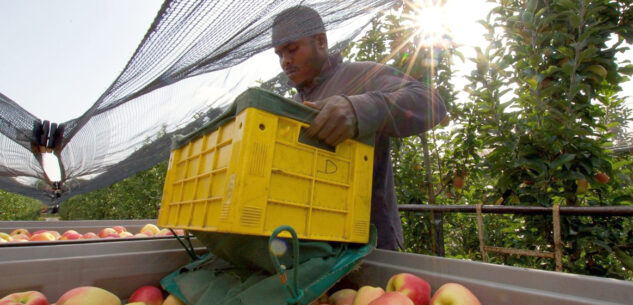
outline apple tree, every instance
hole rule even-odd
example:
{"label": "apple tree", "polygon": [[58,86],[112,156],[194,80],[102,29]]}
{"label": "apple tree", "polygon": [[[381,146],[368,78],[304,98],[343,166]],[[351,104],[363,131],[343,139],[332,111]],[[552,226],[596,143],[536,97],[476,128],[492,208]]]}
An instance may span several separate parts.
{"label": "apple tree", "polygon": [[85,194],[75,196],[62,203],[59,210],[60,217],[64,220],[99,219],[148,219],[157,218],[158,214],[158,207],[161,201],[163,188],[167,165],[167,161],[163,161],[155,166],[104,188]]}
{"label": "apple tree", "polygon": [[[613,145],[611,130],[620,123],[607,117],[609,111],[617,110],[619,86],[632,71],[630,64],[617,61],[615,55],[625,50],[624,44],[633,40],[631,18],[631,1],[567,1],[530,0],[526,1],[501,1],[492,13],[492,21],[483,23],[489,30],[490,49],[477,52],[477,71],[473,71],[469,88],[472,104],[480,119],[477,134],[483,141],[480,151],[484,157],[481,167],[487,172],[495,191],[503,197],[498,203],[510,205],[551,206],[555,204],[566,206],[597,206],[631,204],[633,200],[629,187],[624,187],[617,171],[631,167],[628,160],[615,160],[607,147]],[[615,259],[613,247],[617,247],[622,258],[628,255],[621,245],[632,243],[628,232],[629,220],[615,221],[597,217],[563,217],[563,239],[565,243],[565,271],[617,277],[631,277],[630,273],[619,271],[627,259]],[[552,248],[546,241],[551,239],[551,217],[525,217],[525,229],[535,231],[532,239],[527,238],[524,246]],[[512,95],[504,99],[501,93]],[[541,262],[551,267],[552,262]]]}
{"label": "apple tree", "polygon": [[46,207],[42,202],[25,196],[1,190],[0,191],[0,221],[27,220],[38,220],[40,215],[40,211]]}

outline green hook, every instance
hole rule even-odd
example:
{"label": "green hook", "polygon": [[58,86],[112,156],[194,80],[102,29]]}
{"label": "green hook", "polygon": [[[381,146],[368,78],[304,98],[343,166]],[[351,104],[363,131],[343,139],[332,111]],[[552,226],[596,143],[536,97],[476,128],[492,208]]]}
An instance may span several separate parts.
{"label": "green hook", "polygon": [[[279,275],[281,283],[287,288],[291,296],[292,297],[286,300],[288,304],[297,304],[304,294],[302,290],[297,289],[298,285],[297,285],[299,261],[299,245],[297,235],[293,228],[287,225],[283,225],[276,228],[271,235],[269,239],[269,254],[275,269]],[[272,243],[282,231],[286,231],[290,233],[292,237],[292,244],[293,250],[292,254],[293,258],[293,267],[294,275],[292,284],[288,284],[286,272],[287,267],[285,265],[281,265],[277,256],[272,250]]]}

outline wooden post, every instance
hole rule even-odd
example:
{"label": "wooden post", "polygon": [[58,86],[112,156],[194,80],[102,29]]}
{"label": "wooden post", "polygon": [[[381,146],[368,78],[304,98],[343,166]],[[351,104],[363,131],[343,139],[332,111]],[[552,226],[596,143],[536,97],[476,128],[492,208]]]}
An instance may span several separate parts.
{"label": "wooden post", "polygon": [[[433,243],[432,248],[436,256],[445,256],[443,232],[443,218],[441,212],[436,213],[432,212],[431,215],[431,231]],[[435,193],[432,182],[432,178],[431,161],[426,133],[420,133],[419,137],[423,146],[425,173],[428,197],[429,197],[429,205],[436,205],[435,197]]]}
{"label": "wooden post", "polygon": [[484,227],[482,214],[481,212],[482,208],[482,204],[476,204],[477,222],[478,234],[479,236],[480,250],[483,262],[486,262],[485,239],[484,241]]}
{"label": "wooden post", "polygon": [[552,209],[553,217],[554,246],[555,266],[555,270],[561,272],[562,270],[562,243],[561,239],[560,218],[560,204],[555,204]]}

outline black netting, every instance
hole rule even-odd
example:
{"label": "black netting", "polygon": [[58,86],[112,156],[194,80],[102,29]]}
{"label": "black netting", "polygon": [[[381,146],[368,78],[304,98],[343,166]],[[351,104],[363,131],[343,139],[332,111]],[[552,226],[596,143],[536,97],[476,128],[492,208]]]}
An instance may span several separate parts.
{"label": "black netting", "polygon": [[38,121],[40,120],[22,108],[16,103],[4,95],[0,93],[0,133],[14,142],[26,149],[27,151],[31,149],[31,138],[34,122]]}
{"label": "black netting", "polygon": [[[41,199],[51,198],[53,188],[62,188],[60,200],[103,187],[150,167],[168,157],[173,134],[187,132],[213,118],[236,96],[248,87],[260,84],[262,80],[270,80],[263,85],[278,90],[284,89],[285,79],[279,72],[278,60],[271,50],[271,29],[274,17],[287,8],[300,4],[311,7],[319,12],[328,34],[329,43],[332,49],[341,49],[352,38],[376,15],[400,2],[394,0],[329,1],[263,0],[211,0],[207,1],[166,1],[143,40],[121,74],[85,114],[64,124],[57,132],[63,137],[38,143],[33,136],[33,123],[41,121],[0,93],[0,155],[0,188]],[[62,184],[53,184],[47,179],[41,166],[40,145],[49,147],[60,159],[62,170]]]}

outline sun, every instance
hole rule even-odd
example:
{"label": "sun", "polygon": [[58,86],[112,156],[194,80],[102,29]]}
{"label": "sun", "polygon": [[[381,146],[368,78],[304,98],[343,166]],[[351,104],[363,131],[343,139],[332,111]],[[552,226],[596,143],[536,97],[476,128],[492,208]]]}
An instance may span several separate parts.
{"label": "sun", "polygon": [[405,1],[407,13],[402,15],[412,24],[408,25],[416,29],[414,36],[418,41],[422,47],[446,47],[450,39],[450,29],[447,23],[448,19],[447,9],[442,1],[432,0],[419,0],[415,1]]}
{"label": "sun", "polygon": [[[392,59],[395,55],[402,51],[405,52],[401,62],[409,61],[406,69],[405,73],[410,74],[419,55],[427,57],[423,59],[431,69],[433,75],[436,63],[435,54],[438,49],[445,49],[452,45],[452,41],[449,28],[447,24],[447,12],[445,8],[445,1],[439,0],[405,0],[405,5],[402,13],[403,21],[400,27],[393,32],[404,31],[409,36],[391,50],[391,54],[383,61],[385,63]],[[412,50],[408,49],[412,41],[415,48]]]}

